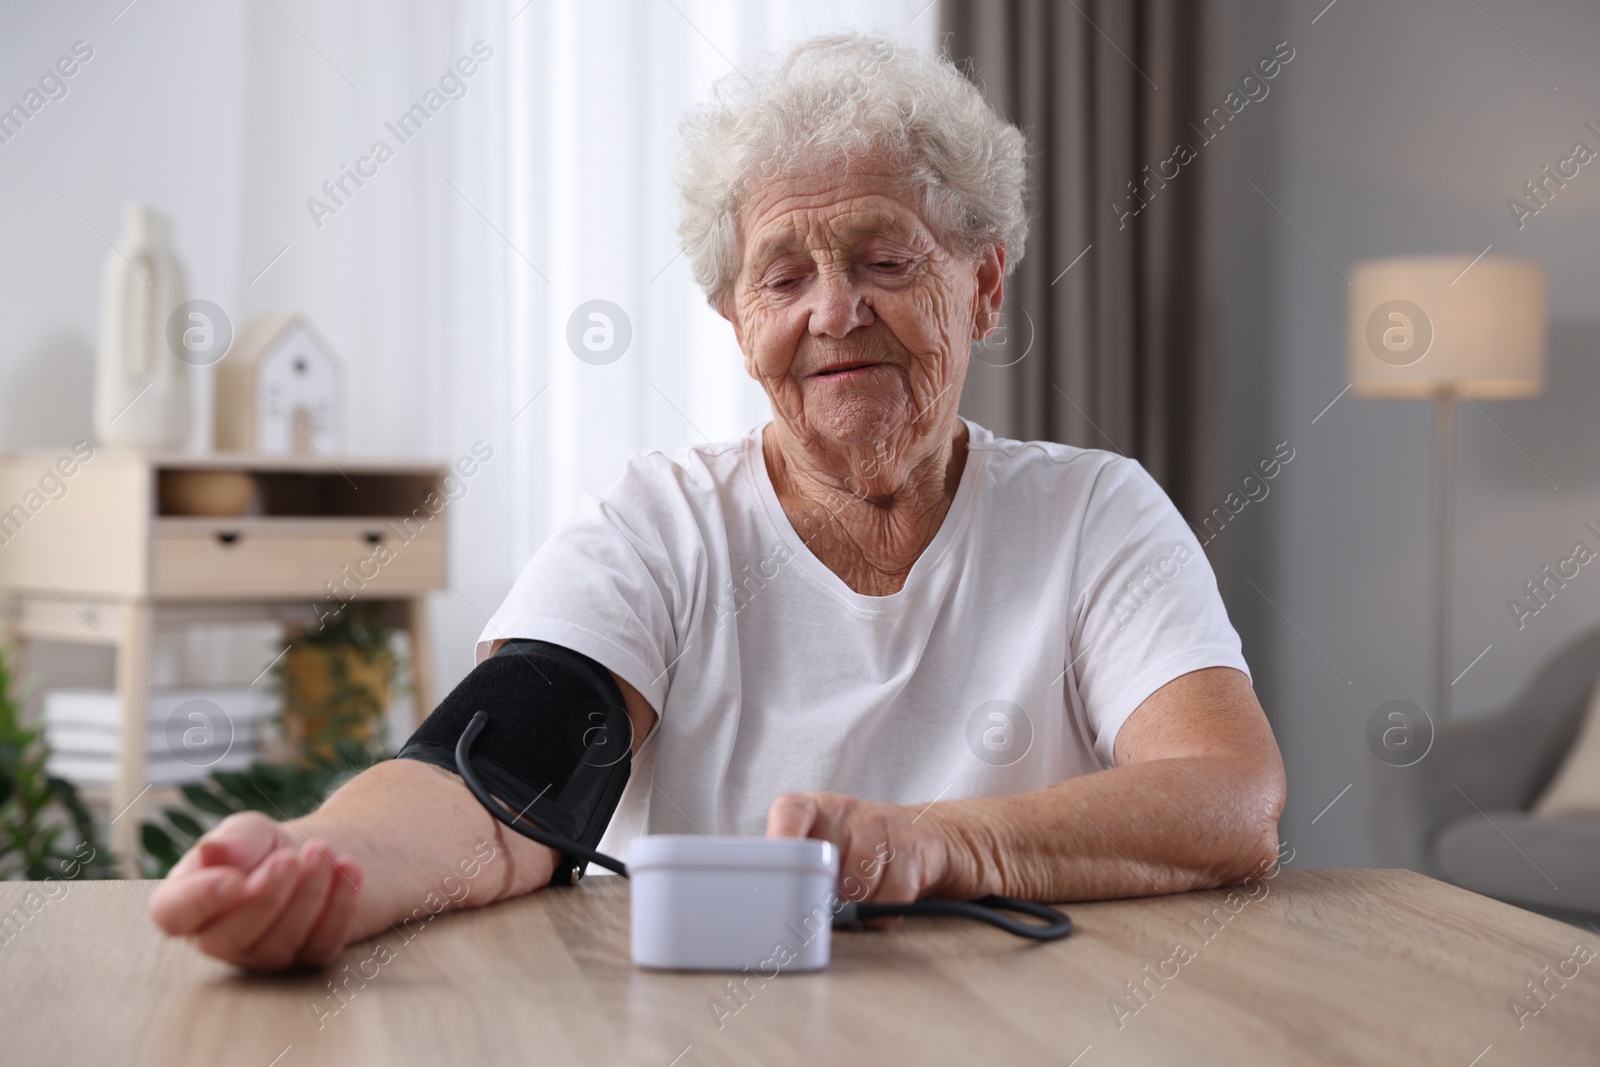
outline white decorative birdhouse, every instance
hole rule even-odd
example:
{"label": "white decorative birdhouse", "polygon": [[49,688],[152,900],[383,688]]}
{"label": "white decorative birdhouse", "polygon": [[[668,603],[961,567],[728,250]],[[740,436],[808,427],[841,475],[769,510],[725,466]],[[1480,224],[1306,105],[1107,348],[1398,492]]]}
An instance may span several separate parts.
{"label": "white decorative birdhouse", "polygon": [[253,320],[218,368],[216,434],[219,449],[271,454],[337,454],[342,444],[343,377],[336,352],[303,315],[284,314]]}

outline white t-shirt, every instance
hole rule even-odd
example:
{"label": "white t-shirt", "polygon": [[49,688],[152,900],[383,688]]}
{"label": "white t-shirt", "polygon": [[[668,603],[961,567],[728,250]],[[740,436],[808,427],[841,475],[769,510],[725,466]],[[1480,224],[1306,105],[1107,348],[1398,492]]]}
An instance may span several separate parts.
{"label": "white t-shirt", "polygon": [[967,464],[942,525],[895,594],[877,597],[854,592],[808,550],[779,503],[762,455],[762,425],[733,441],[687,447],[673,459],[659,451],[633,453],[621,478],[599,495],[585,494],[574,517],[538,549],[479,639],[479,661],[499,637],[542,639],[578,650],[632,683],[659,713],[600,848],[618,856],[637,833],[763,834],[769,804],[780,792],[825,790],[903,805],[1022,792],[1114,765],[1114,741],[1124,720],[1154,691],[1182,674],[1219,664],[1250,673],[1199,542],[1168,497],[1138,462],[1103,450],[1003,439],[968,419]]}

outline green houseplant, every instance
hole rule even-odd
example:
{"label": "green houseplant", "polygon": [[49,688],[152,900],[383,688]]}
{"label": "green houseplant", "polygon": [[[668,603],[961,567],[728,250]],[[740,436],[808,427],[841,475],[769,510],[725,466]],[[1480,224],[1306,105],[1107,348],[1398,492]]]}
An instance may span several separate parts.
{"label": "green houseplant", "polygon": [[285,737],[305,760],[327,762],[338,758],[341,743],[352,740],[366,750],[383,745],[383,717],[394,691],[398,664],[391,642],[392,632],[360,604],[350,605],[318,627],[296,631],[284,656],[274,669],[283,704],[282,715]]}
{"label": "green houseplant", "polygon": [[99,839],[92,818],[72,783],[47,773],[49,750],[42,728],[24,726],[5,652],[0,648],[0,879],[67,879],[110,876],[112,857]]}
{"label": "green houseplant", "polygon": [[149,877],[163,877],[215,820],[240,811],[258,811],[280,820],[307,814],[354,774],[391,756],[384,737],[383,717],[395,688],[399,664],[390,643],[392,631],[368,615],[351,610],[342,612],[324,627],[297,632],[274,672],[284,706],[278,724],[292,756],[284,761],[257,761],[244,770],[214,772],[206,782],[180,786],[187,807],[166,807],[159,818],[141,826],[142,868]]}

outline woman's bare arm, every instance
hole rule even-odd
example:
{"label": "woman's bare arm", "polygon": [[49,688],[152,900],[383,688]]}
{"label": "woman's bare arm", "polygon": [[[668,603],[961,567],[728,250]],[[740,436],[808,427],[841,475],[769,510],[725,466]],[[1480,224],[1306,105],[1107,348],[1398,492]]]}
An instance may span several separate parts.
{"label": "woman's bare arm", "polygon": [[[505,828],[482,807],[456,774],[433,765],[409,759],[385,761],[355,776],[310,815],[281,823],[255,812],[231,816],[207,833],[178,863],[152,896],[149,912],[153,921],[169,935],[189,937],[206,954],[250,968],[273,969],[296,963],[321,966],[335,959],[345,944],[413,918],[422,921],[444,910],[478,906],[520,895],[547,884],[557,859],[554,851]],[[631,719],[635,752],[654,726],[655,712],[633,686],[617,677]]]}
{"label": "woman's bare arm", "polygon": [[[841,847],[842,871],[871,872],[865,898],[896,902],[932,895],[968,899],[992,893],[1049,901],[1140,896],[1231,884],[1271,870],[1278,853],[1277,823],[1286,795],[1282,760],[1268,724],[1245,674],[1220,666],[1184,674],[1154,693],[1125,721],[1116,741],[1117,767],[1012,796],[945,801],[922,806],[880,804],[832,794],[790,794],[777,798],[769,814],[768,835],[827,837]],[[886,863],[871,860],[888,852],[895,858]]]}

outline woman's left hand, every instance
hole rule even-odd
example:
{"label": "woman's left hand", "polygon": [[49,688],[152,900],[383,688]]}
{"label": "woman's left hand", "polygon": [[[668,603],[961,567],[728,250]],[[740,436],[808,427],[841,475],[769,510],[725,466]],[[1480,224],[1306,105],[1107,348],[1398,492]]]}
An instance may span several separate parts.
{"label": "woman's left hand", "polygon": [[831,841],[840,852],[839,893],[844,902],[909,903],[929,894],[944,878],[949,865],[948,843],[926,806],[916,807],[874,802],[828,792],[780,794],[769,808],[766,837],[808,837]]}

